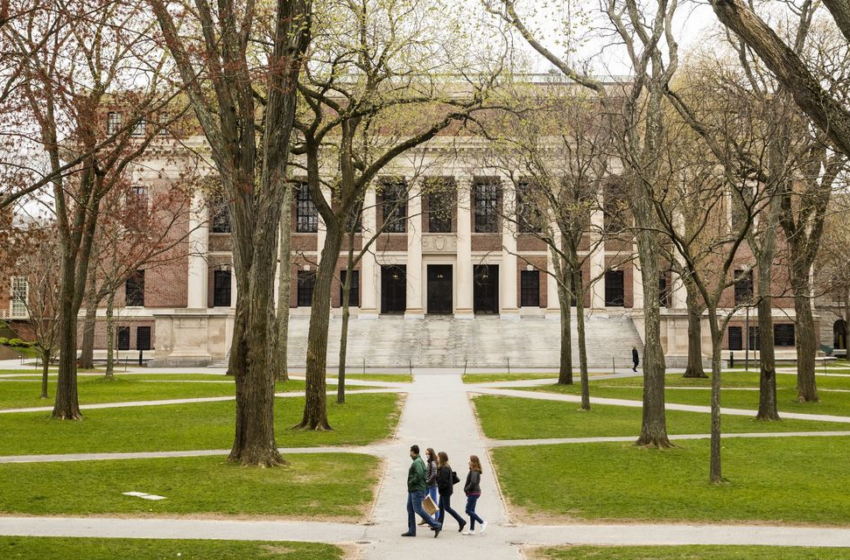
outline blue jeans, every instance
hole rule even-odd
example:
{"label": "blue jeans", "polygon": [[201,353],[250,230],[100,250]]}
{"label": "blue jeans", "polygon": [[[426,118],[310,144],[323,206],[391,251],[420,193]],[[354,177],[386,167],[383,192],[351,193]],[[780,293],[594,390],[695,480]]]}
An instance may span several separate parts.
{"label": "blue jeans", "polygon": [[[438,487],[436,485],[428,487],[428,495],[430,495],[435,504],[439,506],[440,503],[438,495]],[[434,517],[435,520],[440,519],[440,512],[438,511]]]}
{"label": "blue jeans", "polygon": [[408,520],[408,533],[416,535],[416,525],[415,516],[418,515],[424,519],[433,528],[437,528],[441,527],[422,507],[422,502],[426,494],[424,491],[418,491],[409,492],[407,504]]}
{"label": "blue jeans", "polygon": [[467,502],[465,512],[470,518],[470,530],[474,530],[476,521],[480,524],[484,524],[484,520],[479,517],[475,511],[476,505],[481,495],[467,495]]}

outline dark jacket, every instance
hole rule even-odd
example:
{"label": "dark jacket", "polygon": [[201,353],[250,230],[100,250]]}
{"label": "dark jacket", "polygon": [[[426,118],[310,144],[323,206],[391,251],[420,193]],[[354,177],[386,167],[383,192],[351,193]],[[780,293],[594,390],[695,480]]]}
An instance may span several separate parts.
{"label": "dark jacket", "polygon": [[420,491],[425,492],[427,491],[426,475],[426,467],[420,456],[416,456],[412,462],[409,470],[407,486],[408,486],[408,492]]}
{"label": "dark jacket", "polygon": [[636,365],[640,364],[639,363],[639,356],[637,348],[633,348],[632,352],[632,356],[633,362]]}
{"label": "dark jacket", "polygon": [[437,480],[438,491],[441,496],[451,496],[453,493],[454,480],[453,482],[453,472],[450,466],[443,466],[438,469]]}
{"label": "dark jacket", "polygon": [[467,495],[474,494],[481,494],[480,481],[481,473],[476,471],[470,470],[467,476],[464,488],[464,490]]}
{"label": "dark jacket", "polygon": [[438,469],[436,461],[430,460],[427,464],[427,483],[428,487],[435,486],[437,483]]}

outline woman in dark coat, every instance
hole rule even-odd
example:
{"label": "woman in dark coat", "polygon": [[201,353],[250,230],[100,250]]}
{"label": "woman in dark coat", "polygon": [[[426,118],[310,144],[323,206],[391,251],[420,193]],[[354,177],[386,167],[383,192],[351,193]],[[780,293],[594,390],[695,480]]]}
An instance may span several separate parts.
{"label": "woman in dark coat", "polygon": [[440,504],[439,519],[444,522],[446,513],[450,514],[459,524],[459,532],[463,530],[466,525],[464,520],[451,506],[451,498],[455,481],[455,475],[449,463],[449,460],[446,452],[442,451],[437,454],[439,459],[438,464],[437,484],[440,498]]}

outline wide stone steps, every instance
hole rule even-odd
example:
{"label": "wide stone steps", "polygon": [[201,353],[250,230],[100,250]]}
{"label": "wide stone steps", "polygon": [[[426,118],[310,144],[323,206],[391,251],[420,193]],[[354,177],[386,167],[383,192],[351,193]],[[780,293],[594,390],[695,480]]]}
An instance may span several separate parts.
{"label": "wide stone steps", "polygon": [[[409,367],[482,367],[518,370],[531,367],[554,367],[558,365],[560,352],[559,321],[539,317],[505,320],[497,316],[477,316],[473,319],[458,319],[451,317],[428,316],[424,319],[406,319],[400,316],[382,316],[376,319],[361,320],[351,318],[349,330],[347,365],[354,370],[363,367],[388,367],[405,369]],[[615,364],[618,370],[631,366],[631,348],[642,343],[630,317],[626,315],[611,316],[593,315],[586,320],[586,339],[589,367],[611,369]],[[290,323],[289,356],[290,366],[304,366],[306,359],[308,317],[293,316]],[[328,347],[328,364],[331,368],[339,363],[341,319],[335,316],[331,319]],[[574,362],[577,366],[577,335],[573,332]]]}

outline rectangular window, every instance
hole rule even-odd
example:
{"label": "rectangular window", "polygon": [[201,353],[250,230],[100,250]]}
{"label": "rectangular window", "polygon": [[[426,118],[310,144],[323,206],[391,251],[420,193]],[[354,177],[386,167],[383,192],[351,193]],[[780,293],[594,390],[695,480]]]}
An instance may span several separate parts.
{"label": "rectangular window", "polygon": [[297,307],[310,307],[312,304],[312,299],[316,280],[314,271],[309,271],[299,270],[297,278]]}
{"label": "rectangular window", "polygon": [[758,326],[749,326],[749,350],[760,350],[760,339],[759,330]]}
{"label": "rectangular window", "polygon": [[382,190],[382,218],[384,226],[384,231],[391,233],[406,233],[407,211],[407,199],[408,197],[407,186],[403,179],[397,179],[395,180],[388,180],[383,183]]}
{"label": "rectangular window", "polygon": [[117,339],[117,350],[130,350],[130,326],[119,326],[116,333]]}
{"label": "rectangular window", "polygon": [[477,233],[498,233],[498,226],[499,184],[497,180],[490,180],[477,182],[474,191],[474,217],[475,221],[474,230]]}
{"label": "rectangular window", "polygon": [[528,182],[521,182],[517,184],[516,197],[516,201],[518,228],[519,233],[541,233],[543,230],[543,218],[536,200],[535,200],[533,184]]}
{"label": "rectangular window", "polygon": [[539,271],[535,270],[530,271],[526,270],[521,272],[521,307],[540,307],[540,289]]}
{"label": "rectangular window", "polygon": [[231,304],[231,291],[232,281],[231,272],[226,270],[216,270],[214,273],[214,278],[213,303],[214,307],[229,307]]}
{"label": "rectangular window", "polygon": [[735,305],[742,305],[750,303],[753,298],[753,271],[749,269],[746,273],[740,269],[735,271]]}
{"label": "rectangular window", "polygon": [[728,329],[728,349],[734,351],[743,350],[742,327],[738,326],[729,326]]}
{"label": "rectangular window", "polygon": [[774,324],[774,345],[777,347],[791,347],[795,346],[795,324]]}
{"label": "rectangular window", "polygon": [[141,117],[137,122],[133,128],[131,134],[133,136],[144,136],[146,132],[146,121],[144,117]]}
{"label": "rectangular window", "polygon": [[145,185],[136,184],[131,186],[131,191],[128,200],[128,207],[139,211],[146,212],[149,206],[148,191],[148,187]]}
{"label": "rectangular window", "polygon": [[126,280],[125,287],[125,305],[129,307],[144,307],[145,303],[145,299],[144,295],[145,289],[145,270],[138,270]]}
{"label": "rectangular window", "polygon": [[[359,275],[359,271],[355,270],[352,274],[350,291],[349,294],[349,307],[360,307],[360,297],[359,292],[360,286]],[[343,298],[343,288],[347,275],[347,270],[341,270],[340,275],[340,306],[342,306]]]}
{"label": "rectangular window", "polygon": [[624,307],[624,271],[609,271],[605,273],[605,303],[606,307]]}
{"label": "rectangular window", "polygon": [[167,123],[173,118],[171,114],[167,112],[161,112],[158,118],[159,125],[160,127],[158,133],[159,135],[164,136],[169,134]]}
{"label": "rectangular window", "polygon": [[122,125],[122,114],[119,112],[108,112],[107,117],[107,133],[111,135],[117,133],[121,129]]}
{"label": "rectangular window", "polygon": [[212,233],[231,233],[232,230],[231,225],[230,212],[228,204],[223,200],[219,198],[212,202],[212,208],[213,216],[211,222],[211,229]]}
{"label": "rectangular window", "polygon": [[455,197],[452,191],[453,184],[451,180],[443,179],[433,179],[428,182],[427,204],[428,210],[428,231],[432,233],[448,233],[452,232],[452,217],[455,201]]}
{"label": "rectangular window", "polygon": [[660,306],[665,308],[669,307],[670,291],[668,281],[669,272],[661,271],[659,278],[659,298]]}
{"label": "rectangular window", "polygon": [[308,184],[303,182],[295,184],[296,192],[296,232],[301,233],[314,233],[318,232],[318,211],[312,199]]}
{"label": "rectangular window", "polygon": [[12,277],[11,317],[24,317],[28,316],[28,312],[27,308],[28,302],[28,281],[26,277]]}
{"label": "rectangular window", "polygon": [[151,350],[151,327],[147,326],[142,326],[137,327],[137,331],[136,350]]}

